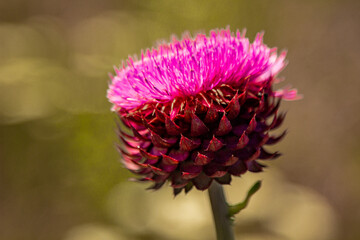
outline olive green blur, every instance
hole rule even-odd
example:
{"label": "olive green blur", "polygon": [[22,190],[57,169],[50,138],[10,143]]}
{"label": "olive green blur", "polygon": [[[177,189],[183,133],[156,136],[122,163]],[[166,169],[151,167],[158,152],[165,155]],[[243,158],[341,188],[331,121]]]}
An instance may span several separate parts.
{"label": "olive green blur", "polygon": [[209,1],[151,0],[0,0],[0,240],[201,240],[215,240],[215,234],[206,192],[191,191],[187,196],[180,196],[174,199],[168,186],[159,192],[144,191],[148,184],[138,184],[127,181],[132,175],[122,167],[116,148],[116,115],[110,112],[111,105],[105,97],[109,81],[108,75],[129,56],[139,55],[141,50],[169,40],[173,34],[180,38],[184,30],[194,34],[216,28],[247,29],[247,36],[252,41],[258,31],[265,31],[265,44],[288,50],[288,66],[280,75],[287,78],[279,86],[290,84],[305,96],[301,101],[283,102],[281,110],[289,112],[281,130],[289,129],[283,142],[271,148],[283,153],[282,157],[270,163],[264,174],[247,173],[225,189],[232,204],[243,201],[250,186],[258,180],[263,180],[263,187],[252,197],[248,207],[236,216],[235,227],[238,238],[242,240],[360,240],[360,53],[360,1],[356,0],[239,0]]}

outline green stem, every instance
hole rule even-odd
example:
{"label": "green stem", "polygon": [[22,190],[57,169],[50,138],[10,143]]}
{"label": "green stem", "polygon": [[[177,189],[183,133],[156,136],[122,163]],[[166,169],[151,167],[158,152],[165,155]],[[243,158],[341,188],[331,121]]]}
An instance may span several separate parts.
{"label": "green stem", "polygon": [[214,181],[213,182],[209,188],[209,196],[213,214],[216,230],[217,240],[235,240],[233,231],[232,222],[230,218],[229,217],[229,208],[227,203],[225,197],[222,185]]}

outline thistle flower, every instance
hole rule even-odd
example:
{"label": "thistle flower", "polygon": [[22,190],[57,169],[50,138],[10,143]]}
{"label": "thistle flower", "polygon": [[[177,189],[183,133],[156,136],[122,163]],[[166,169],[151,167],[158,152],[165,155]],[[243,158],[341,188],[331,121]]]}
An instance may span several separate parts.
{"label": "thistle flower", "polygon": [[298,99],[297,90],[286,88],[274,91],[272,85],[281,81],[276,76],[286,66],[285,51],[278,56],[276,48],[268,48],[263,42],[263,33],[258,34],[252,44],[241,32],[232,33],[227,29],[211,31],[209,37],[200,33],[194,38],[185,35],[182,40],[173,39],[171,43],[167,43],[141,54],[141,59],[135,62],[131,57],[121,69],[115,69],[117,76],[111,76],[112,81],[107,94],[108,98],[113,105],[112,110],[117,112],[122,123],[131,132],[119,128],[119,136],[122,142],[119,148],[124,165],[132,172],[141,176],[140,181],[153,181],[152,189],[159,189],[166,181],[170,181],[176,195],[184,189],[186,193],[194,186],[201,191],[207,189],[213,180],[223,184],[230,184],[232,176],[239,176],[248,171],[255,172],[262,171],[264,165],[258,161],[278,158],[279,152],[270,153],[263,146],[277,143],[286,133],[273,137],[268,133],[281,125],[285,115],[277,113],[281,99],[291,100]]}

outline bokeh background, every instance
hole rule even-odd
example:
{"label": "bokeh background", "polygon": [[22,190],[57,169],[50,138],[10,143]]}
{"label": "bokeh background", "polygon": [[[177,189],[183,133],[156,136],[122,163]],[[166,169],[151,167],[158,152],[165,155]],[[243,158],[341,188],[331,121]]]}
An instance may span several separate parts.
{"label": "bokeh background", "polygon": [[235,225],[239,239],[360,240],[360,93],[360,2],[356,0],[319,0],[289,1],[285,0],[221,1],[184,1],[162,0],[157,1],[93,0],[0,0],[0,240],[53,240],[179,239],[214,239],[211,215],[206,193],[193,191],[186,196],[173,197],[167,188],[155,193],[142,190],[147,186],[126,181],[131,175],[121,166],[114,144],[117,140],[114,132],[116,119],[105,96],[108,83],[108,73],[130,55],[137,54],[174,34],[180,37],[184,31],[208,33],[210,29],[230,26],[232,30],[247,28],[247,35],[252,41],[257,31],[265,30],[265,43],[288,51],[289,66],[280,74],[306,97],[302,101],[283,103],[282,110],[289,111],[284,126],[290,131],[286,140],[276,146],[284,155],[262,174],[249,174],[235,181],[232,187],[227,189],[231,202],[242,200],[248,187],[257,179],[264,179],[263,189],[255,196],[248,209],[238,216]]}

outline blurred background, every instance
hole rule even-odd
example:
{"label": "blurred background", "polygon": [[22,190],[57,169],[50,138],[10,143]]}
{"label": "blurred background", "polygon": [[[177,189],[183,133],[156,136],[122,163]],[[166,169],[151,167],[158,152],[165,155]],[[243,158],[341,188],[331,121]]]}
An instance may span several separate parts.
{"label": "blurred background", "polygon": [[237,217],[235,224],[239,239],[360,240],[360,113],[359,109],[360,99],[360,1],[348,0],[289,1],[283,0],[225,1],[179,1],[161,0],[157,1],[93,0],[0,0],[0,240],[53,240],[179,239],[214,239],[211,215],[206,193],[193,191],[187,196],[173,198],[168,187],[156,193],[143,190],[147,185],[126,182],[131,175],[121,166],[114,144],[117,140],[114,130],[116,117],[112,112],[105,96],[109,81],[108,74],[126,58],[154,45],[160,40],[169,40],[172,34],[179,36],[186,30],[193,34],[229,25],[232,30],[247,28],[247,36],[253,41],[256,32],[265,30],[265,42],[270,46],[288,50],[289,66],[280,74],[306,97],[300,101],[283,103],[282,109],[289,112],[284,125],[289,131],[287,139],[275,147],[284,154],[281,158],[271,163],[265,173],[249,174],[236,180],[228,193],[231,202],[242,201],[248,187],[257,179],[264,179],[263,189],[253,197],[249,208]]}

